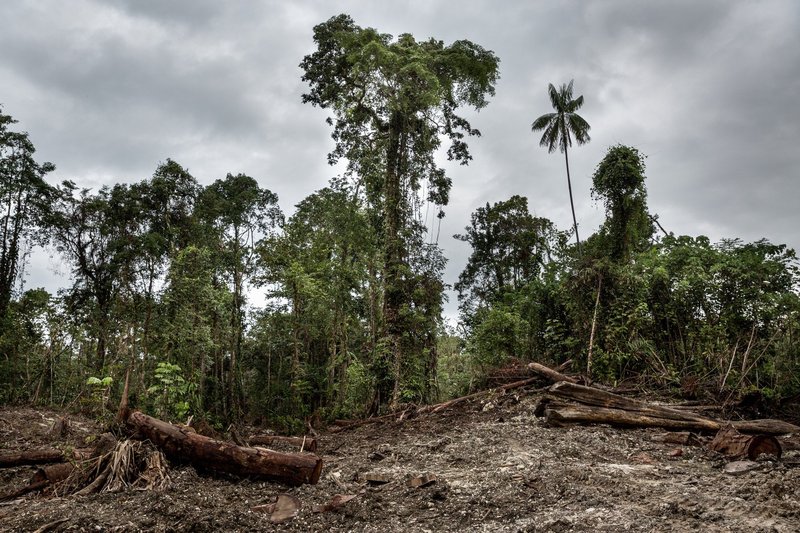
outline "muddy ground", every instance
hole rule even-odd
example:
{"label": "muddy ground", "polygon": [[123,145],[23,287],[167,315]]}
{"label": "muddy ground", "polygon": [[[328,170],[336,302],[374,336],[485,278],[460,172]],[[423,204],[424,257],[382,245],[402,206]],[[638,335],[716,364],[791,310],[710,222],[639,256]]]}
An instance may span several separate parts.
{"label": "muddy ground", "polygon": [[[734,476],[723,472],[725,460],[699,447],[678,447],[657,441],[659,430],[627,430],[604,427],[549,428],[533,415],[537,395],[512,395],[476,402],[454,411],[428,415],[398,423],[368,425],[337,433],[320,432],[318,453],[325,459],[320,483],[293,488],[270,482],[226,479],[199,474],[191,466],[172,466],[170,487],[163,491],[132,490],[81,497],[44,497],[32,494],[0,505],[0,531],[34,531],[48,523],[53,531],[357,531],[369,532],[422,531],[800,531],[800,451],[787,452],[781,461],[760,458],[757,470]],[[0,450],[52,444],[46,433],[58,412],[8,408],[0,410]],[[303,504],[298,516],[286,523],[273,525],[268,514],[250,510],[255,506],[271,502],[281,493],[295,495]],[[68,444],[75,446],[101,429],[87,419],[72,415]],[[0,494],[26,483],[33,467],[0,470]],[[336,511],[316,513],[312,510],[338,494],[357,496]],[[436,475],[436,482],[421,488],[409,488],[406,478],[426,473]],[[367,473],[384,473],[390,480],[381,486],[364,481]]]}

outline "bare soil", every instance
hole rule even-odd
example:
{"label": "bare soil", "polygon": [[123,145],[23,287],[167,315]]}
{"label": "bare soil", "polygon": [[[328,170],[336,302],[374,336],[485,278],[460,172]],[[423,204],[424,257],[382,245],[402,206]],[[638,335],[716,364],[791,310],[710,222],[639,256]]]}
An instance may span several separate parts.
{"label": "bare soil", "polygon": [[[678,447],[655,440],[660,431],[591,427],[549,428],[533,415],[537,395],[510,395],[472,403],[455,410],[400,422],[369,425],[337,433],[320,433],[318,452],[325,461],[319,484],[290,488],[277,483],[221,478],[199,473],[190,466],[172,465],[170,486],[164,491],[132,490],[81,497],[30,495],[0,505],[0,531],[32,531],[49,524],[51,531],[249,531],[410,532],[485,531],[798,531],[800,527],[800,451],[786,452],[781,460],[760,458],[757,469],[737,476],[723,473],[724,459],[699,447]],[[26,408],[0,409],[0,450],[54,445],[46,433],[58,413]],[[270,515],[251,508],[274,501],[281,493],[296,496],[303,504],[297,517],[283,524],[272,524]],[[67,445],[76,446],[102,429],[90,420],[73,415]],[[32,467],[0,470],[0,494],[25,484],[34,471]],[[335,511],[314,512],[314,507],[328,503],[336,494],[357,496]],[[435,475],[436,481],[419,489],[408,486],[406,479],[426,473]],[[389,481],[378,485],[366,480],[369,474],[383,474]]]}

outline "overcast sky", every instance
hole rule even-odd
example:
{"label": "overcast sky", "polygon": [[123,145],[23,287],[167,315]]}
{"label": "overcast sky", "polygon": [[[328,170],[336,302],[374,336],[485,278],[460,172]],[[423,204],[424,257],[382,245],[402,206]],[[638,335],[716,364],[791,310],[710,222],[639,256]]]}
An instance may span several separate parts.
{"label": "overcast sky", "polygon": [[[449,259],[446,281],[453,283],[464,266],[470,247],[450,237],[463,229],[476,207],[520,194],[528,197],[531,210],[567,230],[571,224],[563,155],[546,153],[529,127],[534,118],[551,110],[546,86],[575,80],[575,95],[585,95],[581,115],[592,125],[590,143],[569,152],[580,233],[586,238],[603,220],[602,208],[590,199],[591,174],[610,146],[621,143],[637,147],[646,155],[649,206],[669,232],[753,240],[763,237],[798,248],[800,171],[800,1],[737,2],[702,0],[660,2],[624,1],[335,1],[131,0],[7,0],[0,3],[0,105],[28,131],[41,161],[50,160],[58,167],[51,180],[71,179],[84,188],[146,179],[166,157],[180,162],[204,185],[231,173],[245,172],[279,195],[281,206],[289,215],[298,201],[323,186],[338,171],[325,163],[332,144],[325,111],[300,103],[305,88],[298,64],[313,49],[312,26],[340,13],[349,13],[359,25],[395,35],[409,32],[419,39],[471,40],[498,54],[501,70],[496,97],[471,120],[483,135],[469,143],[474,160],[469,167],[447,166],[454,185],[439,241]],[[57,261],[37,253],[26,285],[54,288],[68,281],[57,275]],[[457,305],[453,296],[447,310],[452,315]]]}

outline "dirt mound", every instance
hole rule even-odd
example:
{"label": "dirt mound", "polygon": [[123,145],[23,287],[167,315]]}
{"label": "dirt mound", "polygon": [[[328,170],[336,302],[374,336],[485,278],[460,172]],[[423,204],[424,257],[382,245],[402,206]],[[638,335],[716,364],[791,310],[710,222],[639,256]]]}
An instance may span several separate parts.
{"label": "dirt mound", "polygon": [[[81,497],[43,498],[31,495],[0,505],[0,530],[31,531],[51,523],[53,531],[511,531],[651,531],[655,530],[754,531],[795,531],[800,520],[800,456],[797,451],[787,451],[781,461],[762,458],[748,471],[734,475],[723,472],[724,460],[701,448],[682,447],[653,440],[657,430],[623,430],[604,427],[547,428],[532,414],[537,397],[508,395],[501,398],[466,405],[457,411],[446,411],[398,423],[368,425],[347,431],[320,435],[318,452],[325,461],[320,483],[291,488],[273,483],[211,477],[184,466],[172,468],[170,485],[164,491],[132,490]],[[46,433],[58,413],[25,409],[0,411],[0,437],[5,448],[51,443]],[[259,507],[275,501],[280,493],[296,497],[302,506],[296,516],[276,525]],[[30,477],[32,468],[0,470],[1,493]],[[77,445],[82,437],[100,431],[91,422],[73,417],[69,439]]]}

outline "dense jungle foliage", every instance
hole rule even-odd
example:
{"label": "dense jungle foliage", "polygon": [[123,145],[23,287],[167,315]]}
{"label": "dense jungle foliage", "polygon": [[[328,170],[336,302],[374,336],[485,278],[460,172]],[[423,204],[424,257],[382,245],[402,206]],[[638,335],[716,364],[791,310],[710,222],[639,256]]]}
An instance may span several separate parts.
{"label": "dense jungle foliage", "polygon": [[[800,303],[795,252],[764,240],[751,243],[667,234],[648,210],[644,157],[634,147],[612,146],[594,171],[592,195],[605,209],[605,223],[584,241],[577,240],[577,222],[565,232],[545,218],[532,216],[522,195],[477,208],[459,239],[472,245],[472,255],[454,287],[461,303],[458,327],[446,326],[442,316],[445,256],[427,231],[428,211],[442,218],[452,183],[434,157],[441,150],[464,165],[471,159],[465,138],[480,134],[457,112],[462,108],[483,109],[494,92],[499,62],[493,53],[471,42],[416,41],[410,34],[396,38],[360,27],[344,14],[314,28],[316,50],[300,63],[309,89],[303,101],[329,111],[335,147],[328,160],[347,162],[347,172],[301,201],[286,219],[275,195],[246,174],[230,174],[204,187],[180,163],[167,159],[142,181],[87,191],[70,182],[54,185],[46,179],[55,166],[36,161],[32,140],[0,108],[0,404],[22,402],[78,407],[100,413],[119,399],[126,372],[130,374],[133,405],[167,418],[182,419],[192,413],[222,424],[242,416],[267,420],[288,430],[302,429],[307,417],[365,416],[403,403],[442,400],[484,385],[492,370],[519,359],[555,364],[571,358],[594,379],[614,383],[628,379],[691,396],[731,397],[753,391],[776,400],[800,393]],[[25,265],[33,247],[47,247],[71,272],[71,285],[54,294],[26,287]],[[557,129],[559,113],[574,114],[584,99],[572,99],[572,84],[550,89]],[[541,144],[566,150],[571,143],[568,130],[546,131]],[[588,124],[577,116],[573,135],[588,142]],[[252,298],[254,288],[267,298]]]}

